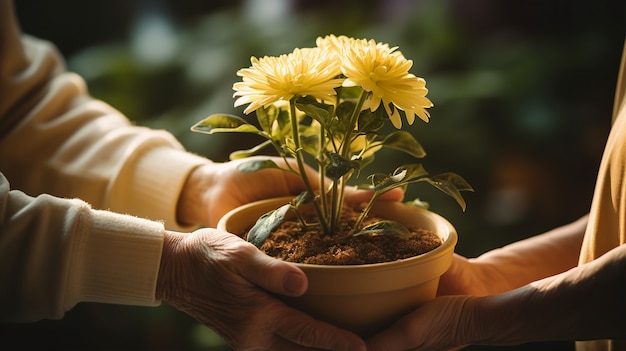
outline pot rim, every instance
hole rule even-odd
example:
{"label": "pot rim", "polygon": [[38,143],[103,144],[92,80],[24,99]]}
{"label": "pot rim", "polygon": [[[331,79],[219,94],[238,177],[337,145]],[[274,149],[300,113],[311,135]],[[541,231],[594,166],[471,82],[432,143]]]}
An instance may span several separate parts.
{"label": "pot rim", "polygon": [[[326,265],[310,264],[291,262],[305,270],[320,269],[348,271],[351,270],[358,270],[383,271],[389,269],[396,269],[400,266],[405,265],[410,265],[414,260],[427,261],[436,260],[450,251],[451,246],[453,250],[458,240],[458,235],[455,229],[449,221],[440,215],[432,211],[418,207],[412,208],[424,212],[436,219],[443,224],[447,235],[440,246],[428,252],[412,257],[388,262],[353,265]],[[286,196],[282,197],[278,197],[261,200],[245,204],[230,211],[223,216],[219,221],[217,227],[218,229],[225,230],[225,224],[237,211],[264,204],[276,202],[282,202],[289,203],[294,197],[292,196]],[[399,205],[410,206],[401,202],[381,200],[381,203],[394,206]],[[238,233],[232,233],[238,235]]]}

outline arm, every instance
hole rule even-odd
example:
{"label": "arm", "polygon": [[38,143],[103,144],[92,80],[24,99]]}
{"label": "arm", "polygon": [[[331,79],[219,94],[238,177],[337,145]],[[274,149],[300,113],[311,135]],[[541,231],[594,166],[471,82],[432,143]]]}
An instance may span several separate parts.
{"label": "arm", "polygon": [[[171,134],[131,125],[125,116],[110,106],[89,96],[82,78],[66,71],[62,59],[50,43],[20,35],[18,26],[15,20],[11,0],[0,0],[0,101],[0,169],[15,188],[33,195],[46,193],[61,197],[78,197],[95,207],[160,221],[170,230],[188,230],[198,225],[214,226],[223,213],[241,204],[270,197],[297,193],[304,189],[298,177],[284,172],[273,171],[244,175],[237,171],[234,163],[212,164],[209,160],[187,153]],[[403,196],[397,191],[388,199],[398,199]],[[366,198],[371,195],[360,192],[356,199]]]}
{"label": "arm", "polygon": [[449,270],[441,277],[438,295],[464,294],[480,296],[495,294],[511,290],[540,279],[560,273],[577,266],[579,254],[587,223],[588,216],[584,216],[578,220],[569,224],[550,231],[488,252],[476,258],[469,259],[456,255]]}
{"label": "arm", "polygon": [[469,344],[490,345],[511,345],[534,341],[559,340],[580,340],[626,338],[626,302],[623,297],[626,293],[626,244],[610,251],[598,259],[560,274],[543,279],[505,293],[480,297],[461,295],[439,297],[414,311],[387,330],[367,341],[372,350],[404,350],[419,346],[429,350],[446,350],[452,347]]}
{"label": "arm", "polygon": [[54,47],[50,43],[23,35],[19,31],[14,15],[11,0],[0,0],[0,109],[0,169],[15,188],[31,195],[46,193],[65,198],[79,197],[89,203],[95,208],[130,214],[164,222],[167,228],[179,229],[176,212],[179,194],[188,176],[193,169],[210,161],[186,152],[171,134],[132,125],[122,114],[108,105],[89,97],[83,79],[65,70],[64,62]]}
{"label": "arm", "polygon": [[45,194],[34,198],[19,191],[10,189],[5,177],[0,172],[0,321],[30,322],[46,318],[57,319],[79,302],[84,301],[153,306],[159,304],[154,296],[164,231],[162,224],[109,212],[92,210],[84,201],[56,198]]}
{"label": "arm", "polygon": [[269,293],[276,293],[291,296],[303,294],[308,285],[304,273],[291,264],[270,258],[236,236],[211,229],[199,230],[190,234],[165,231],[162,224],[106,211],[93,210],[83,201],[57,198],[47,195],[33,198],[11,188],[0,172],[0,322],[31,322],[46,318],[58,319],[79,302],[94,302],[151,306],[157,306],[162,299],[217,331],[231,346],[264,349],[293,349],[364,350],[363,341],[355,335],[314,319],[303,313],[288,307]]}
{"label": "arm", "polygon": [[626,337],[626,320],[623,315],[626,310],[626,285],[624,280],[626,276],[626,244],[612,250],[596,260],[558,275],[534,282],[514,291],[498,296],[478,298],[468,304],[468,311],[478,320],[491,320],[490,326],[475,336],[475,343],[505,344],[518,343],[533,340],[569,340],[620,339]]}

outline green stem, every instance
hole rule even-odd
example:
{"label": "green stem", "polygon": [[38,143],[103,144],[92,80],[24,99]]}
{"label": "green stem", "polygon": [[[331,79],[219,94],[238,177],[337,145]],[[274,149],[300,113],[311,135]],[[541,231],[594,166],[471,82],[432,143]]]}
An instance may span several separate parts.
{"label": "green stem", "polygon": [[354,109],[350,118],[350,122],[349,127],[344,139],[343,138],[342,144],[341,155],[346,158],[349,157],[352,134],[356,125],[363,105],[369,95],[369,92],[362,90],[358,101]]}
{"label": "green stem", "polygon": [[[332,191],[333,195],[333,201],[331,211],[332,212],[330,226],[331,228],[336,229],[338,225],[342,208],[343,208],[344,198],[344,188],[347,184],[347,180],[351,177],[352,172],[342,176],[338,182],[334,182]],[[342,157],[348,159],[350,156],[350,149],[353,132],[357,123],[363,105],[369,95],[369,92],[362,90],[358,101],[351,115],[348,130],[342,141],[340,153]]]}
{"label": "green stem", "polygon": [[355,223],[355,224],[351,231],[350,235],[354,235],[360,228],[363,221],[367,216],[372,207],[375,200],[378,197],[379,193],[375,192],[374,193],[366,206],[360,215]]}
{"label": "green stem", "polygon": [[321,210],[324,214],[324,218],[328,218],[328,196],[326,186],[326,174],[325,169],[327,162],[326,157],[324,152],[325,138],[325,133],[324,126],[320,124],[320,132],[318,148],[318,165],[319,175],[318,173],[320,186],[319,190],[320,194],[319,193],[320,198]]}
{"label": "green stem", "polygon": [[[295,104],[295,97],[290,100],[290,118],[293,138],[295,149],[294,157],[295,157],[301,177],[306,187],[310,194],[314,194],[314,190],[306,173],[306,171],[299,133],[299,125],[297,118]],[[319,205],[316,201],[313,201],[314,208],[320,220],[320,224],[325,233],[330,233],[330,229],[326,220],[326,218],[323,214]]]}

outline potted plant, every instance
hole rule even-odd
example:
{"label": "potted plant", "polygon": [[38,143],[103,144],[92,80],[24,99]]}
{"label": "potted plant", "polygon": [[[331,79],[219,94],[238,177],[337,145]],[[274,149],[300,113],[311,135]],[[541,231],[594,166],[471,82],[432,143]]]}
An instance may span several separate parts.
{"label": "potted plant", "polygon": [[[397,48],[371,40],[330,35],[317,38],[314,48],[298,48],[288,54],[251,59],[252,65],[236,72],[243,80],[234,84],[235,106],[248,105],[243,113],[256,112],[257,126],[235,115],[214,114],[196,123],[191,129],[203,133],[241,132],[255,134],[264,138],[263,142],[252,149],[233,152],[230,159],[245,158],[259,153],[271,146],[282,158],[296,160],[280,166],[273,161],[254,157],[238,166],[242,172],[254,172],[262,169],[277,168],[300,175],[307,190],[294,198],[272,199],[245,206],[228,214],[220,221],[219,228],[242,236],[266,252],[282,230],[288,231],[280,240],[289,245],[279,258],[289,260],[283,253],[294,251],[292,239],[303,240],[302,232],[316,231],[310,237],[319,244],[339,239],[343,244],[368,243],[370,250],[361,248],[358,261],[346,261],[346,252],[359,250],[334,248],[323,257],[340,256],[343,260],[328,263],[314,259],[297,263],[309,277],[309,289],[305,295],[289,302],[319,318],[364,335],[374,332],[435,295],[439,277],[450,265],[457,235],[450,223],[438,215],[419,206],[421,202],[415,200],[412,204],[376,201],[380,195],[392,189],[418,182],[427,182],[454,198],[464,211],[466,205],[460,191],[472,191],[471,186],[456,173],[447,173],[430,176],[420,163],[401,165],[389,174],[373,174],[358,188],[372,190],[371,200],[363,206],[346,202],[344,190],[372,161],[377,151],[384,147],[399,150],[419,160],[427,154],[411,133],[401,130],[403,118],[410,126],[417,116],[426,123],[430,116],[426,109],[432,106],[424,80],[408,72],[412,65]],[[388,261],[367,259],[378,246],[390,247],[392,253],[416,244],[422,249]],[[304,170],[308,163],[318,170],[317,188]],[[384,133],[387,120],[398,130]],[[319,245],[301,243],[299,247],[308,248]]]}

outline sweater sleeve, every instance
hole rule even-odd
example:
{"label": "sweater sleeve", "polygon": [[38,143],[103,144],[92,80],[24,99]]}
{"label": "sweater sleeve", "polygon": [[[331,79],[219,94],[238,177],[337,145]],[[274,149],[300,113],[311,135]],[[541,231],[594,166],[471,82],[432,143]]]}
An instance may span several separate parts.
{"label": "sweater sleeve", "polygon": [[61,57],[50,43],[20,34],[11,0],[0,0],[0,321],[27,321],[48,318],[59,318],[77,303],[83,301],[139,305],[157,305],[154,296],[165,228],[176,230],[188,230],[192,228],[179,226],[176,220],[176,209],[179,195],[189,173],[196,167],[210,161],[186,152],[170,133],[134,126],[120,113],[111,107],[90,97],[81,78],[66,71]]}
{"label": "sweater sleeve", "polygon": [[189,173],[196,167],[209,161],[186,151],[170,133],[132,125],[126,117],[110,106],[89,96],[83,79],[77,75],[66,71],[64,62],[52,44],[21,34],[9,0],[0,0],[0,101],[0,169],[13,187],[33,196],[45,193],[64,198],[80,198],[95,208],[133,215],[163,222],[169,230],[188,230],[192,228],[180,227],[176,220],[176,207],[179,195]]}
{"label": "sweater sleeve", "polygon": [[87,203],[76,199],[63,199],[44,194],[35,198],[16,190],[11,190],[5,177],[0,172],[0,322],[30,322],[46,318],[60,318],[79,302],[95,302],[151,306],[159,304],[154,295],[161,255],[164,228],[160,223],[106,211],[93,210]]}

